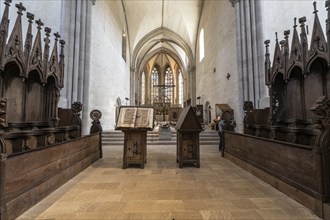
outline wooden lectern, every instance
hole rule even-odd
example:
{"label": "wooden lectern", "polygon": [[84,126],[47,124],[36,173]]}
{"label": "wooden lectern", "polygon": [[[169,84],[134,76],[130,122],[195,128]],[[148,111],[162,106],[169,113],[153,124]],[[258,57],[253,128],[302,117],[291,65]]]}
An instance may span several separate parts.
{"label": "wooden lectern", "polygon": [[200,168],[200,160],[199,137],[199,133],[203,130],[201,125],[196,115],[191,106],[186,106],[182,111],[176,125],[177,135],[177,162],[179,163],[179,167],[182,168],[183,164],[194,164],[196,168]]}
{"label": "wooden lectern", "polygon": [[147,140],[147,131],[152,130],[154,123],[154,109],[152,108],[136,107],[128,106],[124,106],[120,108],[117,123],[116,130],[122,130],[124,133],[124,141],[123,164],[123,169],[127,168],[128,164],[139,164],[141,168],[144,168],[144,164],[146,163],[146,156],[147,148],[146,150]]}

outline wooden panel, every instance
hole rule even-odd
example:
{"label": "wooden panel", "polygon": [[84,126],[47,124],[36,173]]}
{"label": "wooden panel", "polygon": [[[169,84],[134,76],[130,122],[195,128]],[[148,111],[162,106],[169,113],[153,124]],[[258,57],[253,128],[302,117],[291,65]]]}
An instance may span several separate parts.
{"label": "wooden panel", "polygon": [[39,83],[40,79],[37,78],[36,73],[35,73],[27,80],[26,81],[26,104],[25,108],[26,112],[26,116],[25,121],[42,121],[43,112],[42,111],[42,106],[43,100],[42,102],[43,91],[44,93],[43,88],[41,84]]}
{"label": "wooden panel", "polygon": [[271,140],[247,135],[229,132],[225,132],[225,157],[231,160],[243,168],[257,176],[281,191],[287,194],[315,212],[319,215],[322,213],[322,189],[320,179],[321,176],[318,159],[312,150],[312,147]]}
{"label": "wooden panel", "polygon": [[76,140],[55,145],[51,147],[33,150],[27,153],[8,157],[7,160],[1,161],[2,170],[6,173],[1,173],[2,178],[0,183],[5,183],[1,196],[7,210],[6,215],[15,218],[41,200],[67,181],[99,159],[101,155],[101,133],[83,137]]}
{"label": "wooden panel", "polygon": [[43,199],[68,181],[82,171],[91,165],[91,161],[95,161],[97,159],[98,153],[94,153],[96,154],[91,155],[78,163],[74,164],[51,178],[42,183],[36,187],[22,194],[18,197],[14,199],[6,204],[7,211],[7,215],[13,217],[17,217],[23,213]]}
{"label": "wooden panel", "polygon": [[22,121],[24,115],[23,112],[23,83],[20,77],[10,76],[8,75],[12,73],[7,73],[5,77],[5,91],[4,98],[7,98],[7,110],[8,108],[7,114],[8,120],[9,122],[13,122]]}
{"label": "wooden panel", "polygon": [[[313,68],[311,72],[307,76],[304,80],[305,96],[305,100],[306,118],[315,118],[315,115],[310,109],[315,103],[316,100],[324,94],[323,89],[324,88],[323,84],[322,75],[322,71],[323,71],[321,63],[316,63],[319,65],[313,65],[312,68]],[[309,88],[314,88],[312,89]]]}
{"label": "wooden panel", "polygon": [[68,109],[58,108],[58,117],[60,118],[59,125],[60,126],[67,126],[72,125],[71,121],[73,117],[73,113],[72,109]]}
{"label": "wooden panel", "polygon": [[199,136],[199,132],[182,132],[178,131],[177,134],[177,162],[179,163],[179,167],[182,168],[184,163],[185,164],[191,164],[195,165],[195,167],[199,168],[200,166],[200,157]]}
{"label": "wooden panel", "polygon": [[124,136],[124,143],[123,164],[123,169],[128,168],[126,167],[130,164],[139,164],[141,168],[144,168],[144,165],[146,161],[146,146],[147,132],[145,131],[124,131],[125,135]]}
{"label": "wooden panel", "polygon": [[5,201],[9,201],[22,193],[28,190],[37,186],[41,183],[55,175],[63,170],[67,169],[69,167],[73,164],[77,163],[83,159],[94,153],[98,152],[98,149],[93,146],[86,148],[82,146],[81,150],[77,152],[71,153],[73,154],[68,154],[62,158],[58,158],[57,160],[42,166],[36,169],[28,171],[24,174],[11,176],[14,178],[6,178],[5,195]]}
{"label": "wooden panel", "polygon": [[302,88],[301,81],[302,83],[302,75],[299,73],[295,73],[290,79],[287,84],[286,99],[286,107],[285,105],[286,111],[286,117],[289,118],[303,118],[303,112],[301,88]]}

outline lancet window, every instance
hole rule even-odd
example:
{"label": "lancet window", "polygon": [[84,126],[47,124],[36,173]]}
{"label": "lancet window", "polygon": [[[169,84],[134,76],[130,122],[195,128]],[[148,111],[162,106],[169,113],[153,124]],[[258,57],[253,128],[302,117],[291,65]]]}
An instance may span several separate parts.
{"label": "lancet window", "polygon": [[145,103],[145,72],[143,72],[141,78],[141,104],[144,105]]}
{"label": "lancet window", "polygon": [[158,87],[156,87],[159,83],[159,75],[158,71],[155,67],[152,69],[151,78],[151,83],[152,81],[151,86],[152,84],[151,93],[151,101],[153,105],[154,101],[158,101],[156,100],[154,100],[158,97],[159,93]]}
{"label": "lancet window", "polygon": [[181,69],[179,69],[178,80],[178,90],[179,104],[183,104],[183,78]]}
{"label": "lancet window", "polygon": [[165,94],[169,101],[172,103],[173,99],[173,87],[171,87],[173,84],[173,75],[172,70],[169,66],[166,70],[165,75],[165,85],[168,86],[166,90],[166,93]]}

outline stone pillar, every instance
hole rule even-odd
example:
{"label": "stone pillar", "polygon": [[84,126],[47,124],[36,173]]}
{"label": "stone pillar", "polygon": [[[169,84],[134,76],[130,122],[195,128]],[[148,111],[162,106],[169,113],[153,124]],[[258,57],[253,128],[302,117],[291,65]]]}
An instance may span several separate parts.
{"label": "stone pillar", "polygon": [[264,73],[264,62],[263,41],[261,11],[260,0],[230,0],[236,12],[237,52],[237,64],[239,88],[241,88],[240,101],[243,105],[243,101],[252,101],[256,108],[264,108],[263,99],[268,95],[264,81],[265,74]]}
{"label": "stone pillar", "polygon": [[195,66],[191,66],[189,70],[189,92],[190,96],[187,98],[191,98],[191,105],[194,106],[196,105],[196,82],[197,84],[196,79],[196,68]]}
{"label": "stone pillar", "polygon": [[127,105],[133,105],[135,102],[135,92],[136,92],[135,88],[135,84],[137,79],[136,78],[136,73],[135,71],[136,69],[132,67],[130,69],[130,97],[127,97],[131,100],[129,100],[129,104]]}
{"label": "stone pillar", "polygon": [[92,8],[93,2],[80,0],[74,1],[70,1],[62,0],[62,14],[61,29],[62,37],[67,43],[65,54],[66,61],[64,83],[64,87],[61,92],[61,98],[59,106],[65,108],[70,108],[72,103],[77,101],[83,104],[82,118],[83,126],[83,134],[89,133],[88,129],[90,124],[89,115],[90,110],[89,107],[89,94],[90,72],[90,62],[91,40],[91,26]]}

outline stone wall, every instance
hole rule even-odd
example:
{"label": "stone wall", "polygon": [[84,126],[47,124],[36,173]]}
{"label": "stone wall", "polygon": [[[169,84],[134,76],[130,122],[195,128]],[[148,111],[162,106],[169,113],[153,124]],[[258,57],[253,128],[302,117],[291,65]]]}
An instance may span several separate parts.
{"label": "stone wall", "polygon": [[[211,118],[215,120],[215,104],[220,103],[225,103],[229,104],[231,108],[235,109],[235,117],[238,123],[242,121],[239,115],[240,107],[240,102],[238,94],[238,90],[239,90],[237,82],[238,78],[236,67],[236,53],[235,10],[229,1],[205,1],[199,27],[198,36],[202,28],[204,29],[205,55],[202,61],[200,63],[199,52],[199,44],[197,45],[196,58],[196,97],[201,96],[200,100],[205,109],[205,103],[209,102],[212,109],[212,114]],[[230,79],[226,78],[228,72],[230,75]]]}
{"label": "stone wall", "polygon": [[[91,61],[91,71],[89,97],[89,107],[99,109],[102,113],[102,126],[104,130],[113,129],[115,124],[115,111],[116,99],[119,97],[124,105],[126,102],[124,97],[130,97],[130,71],[129,66],[130,60],[128,49],[126,63],[122,57],[122,31],[127,29],[121,1],[96,1],[96,3],[92,9],[92,38]],[[129,48],[128,42],[126,47]]]}

